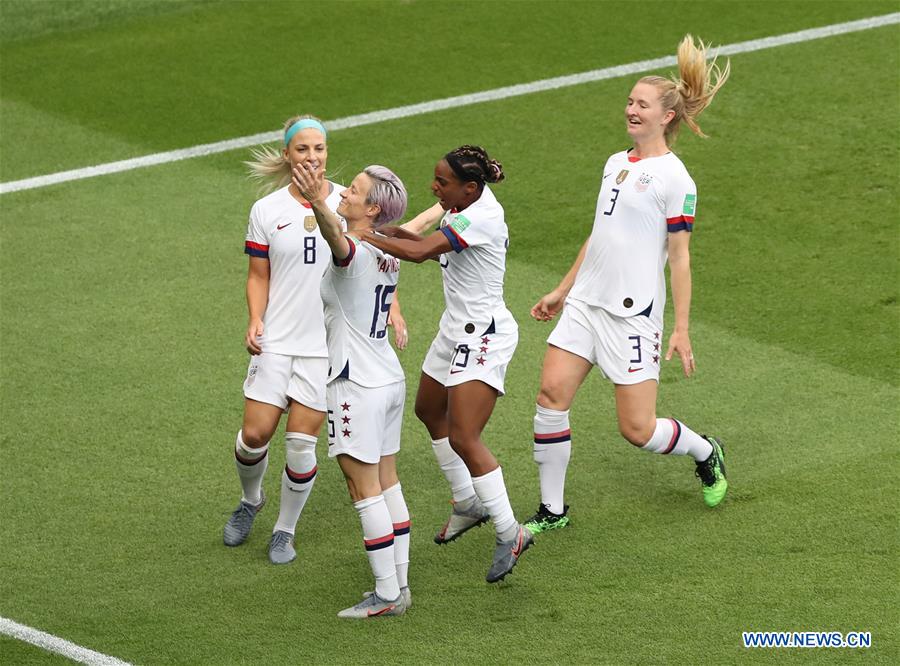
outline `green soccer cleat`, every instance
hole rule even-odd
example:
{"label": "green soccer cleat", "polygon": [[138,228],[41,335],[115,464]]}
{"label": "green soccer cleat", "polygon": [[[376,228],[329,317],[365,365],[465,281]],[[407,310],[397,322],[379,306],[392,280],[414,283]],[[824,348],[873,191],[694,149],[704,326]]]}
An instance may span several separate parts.
{"label": "green soccer cleat", "polygon": [[569,524],[570,520],[567,515],[568,505],[565,505],[562,514],[556,514],[550,511],[546,504],[541,504],[537,512],[524,523],[524,527],[528,529],[534,535],[551,530],[565,527]]}
{"label": "green soccer cleat", "polygon": [[718,438],[702,435],[712,446],[712,454],[704,461],[696,463],[696,476],[701,479],[703,497],[705,504],[710,507],[716,507],[724,498],[728,489],[724,460],[724,447]]}

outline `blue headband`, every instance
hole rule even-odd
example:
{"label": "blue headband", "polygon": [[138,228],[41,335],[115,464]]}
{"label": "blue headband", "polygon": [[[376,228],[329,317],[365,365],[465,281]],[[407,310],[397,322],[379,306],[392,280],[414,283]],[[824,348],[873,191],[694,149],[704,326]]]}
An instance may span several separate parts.
{"label": "blue headband", "polygon": [[296,133],[303,129],[315,129],[322,133],[323,136],[327,138],[327,133],[324,126],[319,122],[313,119],[307,118],[296,121],[285,133],[284,142],[286,147],[289,145],[292,138]]}

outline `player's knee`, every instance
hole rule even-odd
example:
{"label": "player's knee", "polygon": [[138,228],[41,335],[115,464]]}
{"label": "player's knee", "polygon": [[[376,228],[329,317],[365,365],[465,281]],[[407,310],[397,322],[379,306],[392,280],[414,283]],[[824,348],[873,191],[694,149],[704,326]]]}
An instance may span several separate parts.
{"label": "player's knee", "polygon": [[649,424],[638,422],[619,422],[619,429],[622,436],[631,444],[637,447],[642,447],[650,440],[654,433],[655,423]]}
{"label": "player's knee", "polygon": [[557,383],[543,379],[536,400],[537,404],[546,408],[555,410],[564,411],[568,409],[570,405],[564,398],[562,394],[561,388]]}
{"label": "player's knee", "polygon": [[265,444],[269,441],[271,434],[263,429],[252,425],[242,427],[241,436],[242,440],[247,447],[252,448],[259,448],[266,445]]}
{"label": "player's knee", "polygon": [[421,401],[417,400],[414,409],[416,417],[431,431],[436,422],[443,416],[435,407],[435,406],[427,401]]}

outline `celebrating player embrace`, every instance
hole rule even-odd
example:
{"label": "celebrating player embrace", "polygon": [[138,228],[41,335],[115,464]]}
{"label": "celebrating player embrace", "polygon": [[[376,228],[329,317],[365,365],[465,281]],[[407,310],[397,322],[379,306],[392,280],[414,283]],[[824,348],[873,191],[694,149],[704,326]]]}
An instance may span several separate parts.
{"label": "celebrating player embrace", "polygon": [[[533,538],[514,518],[499,463],[480,437],[499,395],[503,395],[505,372],[518,342],[518,326],[504,303],[503,290],[508,234],[503,209],[487,184],[501,181],[504,177],[501,164],[489,157],[482,147],[464,145],[446,154],[435,167],[432,189],[443,213],[439,231],[424,238],[397,226],[384,230],[398,237],[392,239],[368,233],[364,240],[401,259],[419,262],[432,258],[440,258],[446,307],[440,322],[440,329],[425,358],[416,401],[416,414],[429,431],[435,455],[451,488],[454,502],[451,517],[434,539],[438,544],[450,542],[472,528],[493,518],[496,534],[496,547],[487,578],[488,582],[498,582],[510,572]],[[435,214],[433,207],[415,219],[426,219]]]}
{"label": "celebrating player embrace", "polygon": [[665,353],[666,360],[677,354],[687,377],[696,369],[688,329],[691,294],[691,273],[688,247],[697,203],[696,187],[682,162],[670,149],[682,121],[703,137],[696,120],[728,77],[729,69],[706,63],[706,47],[687,35],[678,48],[679,77],[671,80],[658,76],[642,77],[632,89],[625,110],[626,127],[634,147],[609,157],[603,170],[592,233],[560,285],[537,303],[530,314],[539,321],[549,321],[562,309],[562,316],[548,340],[534,422],[534,456],[539,468],[542,501],[537,513],[525,524],[534,533],[565,526],[569,520],[563,492],[571,445],[568,412],[577,390],[593,365],[614,383],[618,423],[621,434],[632,444],[652,453],[691,456],[695,461],[705,503],[713,508],[723,500],[727,489],[723,447],[717,438],[701,436],[674,418],[656,418],[656,402],[659,377],[666,287],[664,270],[668,257],[676,322]]}
{"label": "celebrating player embrace", "polygon": [[407,579],[410,519],[397,475],[395,457],[399,450],[405,397],[405,379],[400,363],[387,338],[388,315],[398,282],[399,260],[359,240],[362,235],[404,215],[408,197],[402,181],[385,166],[372,165],[356,176],[342,195],[336,212],[348,223],[346,235],[323,194],[324,173],[301,164],[294,167],[294,182],[311,203],[317,223],[330,249],[331,259],[321,285],[330,368],[327,389],[329,456],[337,458],[362,525],[365,547],[375,579],[375,591],[366,594],[361,602],[338,613],[341,618],[362,618],[403,614],[412,602]]}

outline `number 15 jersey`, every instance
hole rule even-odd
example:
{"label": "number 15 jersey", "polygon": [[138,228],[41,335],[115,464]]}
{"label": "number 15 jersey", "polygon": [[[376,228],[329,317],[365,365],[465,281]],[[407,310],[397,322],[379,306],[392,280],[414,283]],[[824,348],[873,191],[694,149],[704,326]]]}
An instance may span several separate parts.
{"label": "number 15 jersey", "polygon": [[389,385],[405,379],[401,365],[388,340],[387,320],[399,277],[399,260],[368,244],[347,236],[351,251],[347,258],[339,262],[332,259],[322,279],[321,288],[330,368],[328,382],[341,378],[348,379],[362,386],[372,388]]}

